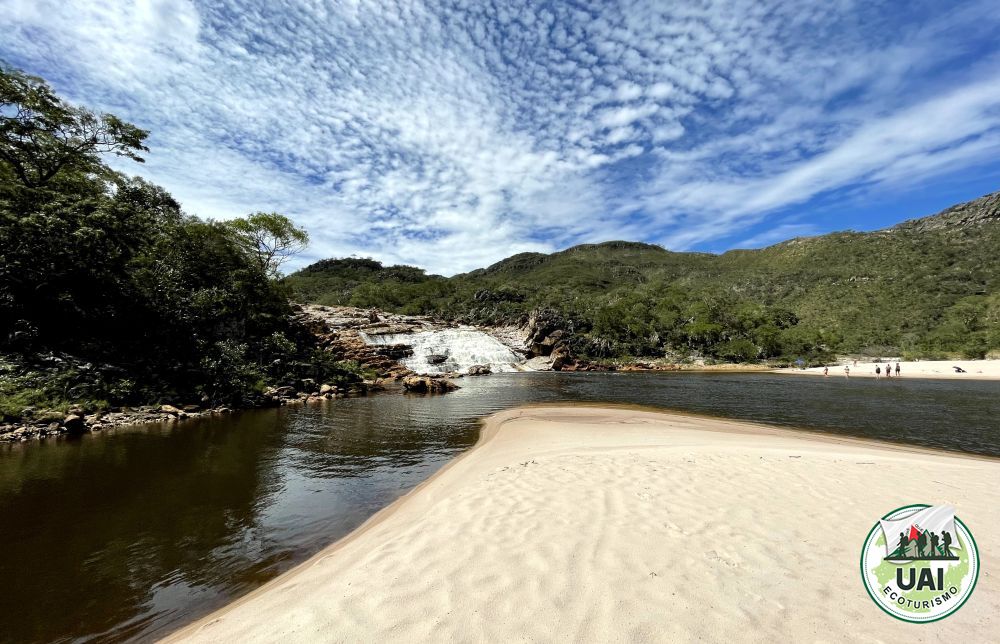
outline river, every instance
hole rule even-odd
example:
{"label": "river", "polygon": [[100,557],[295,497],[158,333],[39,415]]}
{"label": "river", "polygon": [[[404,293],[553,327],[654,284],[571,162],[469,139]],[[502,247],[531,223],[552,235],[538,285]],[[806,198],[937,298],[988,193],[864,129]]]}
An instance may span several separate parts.
{"label": "river", "polygon": [[328,401],[312,406],[262,410],[171,425],[114,430],[71,440],[53,440],[0,447],[0,602],[3,612],[0,642],[149,640],[164,635],[262,584],[351,531],[475,442],[480,417],[521,403],[567,401],[632,403],[996,456],[1000,456],[1000,382],[821,378],[766,374],[667,373],[606,374],[521,373],[462,379],[459,392],[431,397],[393,393]]}

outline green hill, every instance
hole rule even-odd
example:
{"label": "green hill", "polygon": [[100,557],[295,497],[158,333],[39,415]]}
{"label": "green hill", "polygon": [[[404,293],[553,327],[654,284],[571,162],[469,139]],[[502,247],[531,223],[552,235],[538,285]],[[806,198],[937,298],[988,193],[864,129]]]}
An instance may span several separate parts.
{"label": "green hill", "polygon": [[411,314],[430,314],[482,324],[522,323],[534,310],[547,309],[569,333],[574,351],[589,358],[702,354],[732,361],[768,358],[817,357],[831,353],[982,356],[1000,347],[1000,192],[874,233],[842,232],[791,240],[758,250],[733,250],[720,255],[670,252],[656,245],[619,241],[577,246],[553,254],[520,253],[488,267],[449,278],[425,274],[422,270],[404,266],[387,267],[368,259],[323,260],[285,279],[300,299],[308,302],[374,307]]}

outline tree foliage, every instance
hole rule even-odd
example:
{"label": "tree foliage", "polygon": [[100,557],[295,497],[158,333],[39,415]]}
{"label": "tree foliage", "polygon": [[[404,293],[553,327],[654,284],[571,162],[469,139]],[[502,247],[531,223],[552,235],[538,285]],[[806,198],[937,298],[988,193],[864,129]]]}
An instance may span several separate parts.
{"label": "tree foliage", "polygon": [[277,213],[256,212],[244,218],[226,222],[247,253],[256,259],[262,271],[273,278],[278,276],[281,265],[308,245],[309,237],[305,230],[295,226],[293,222],[285,216]]}
{"label": "tree foliage", "polygon": [[[209,222],[187,215],[163,188],[110,170],[99,158],[105,152],[140,160],[145,132],[110,115],[98,115],[62,102],[42,80],[0,69],[3,125],[0,129],[0,355],[0,362],[16,365],[18,374],[45,373],[34,382],[28,376],[4,380],[28,383],[36,393],[26,398],[23,390],[0,392],[6,400],[85,398],[120,403],[197,401],[251,403],[265,382],[290,384],[307,372],[314,374],[314,336],[292,323],[286,290],[272,279],[281,261],[307,240],[305,234],[280,215],[258,213],[246,219],[223,223]],[[345,370],[328,365],[322,376],[344,376]],[[52,365],[63,365],[63,371],[53,376]]]}
{"label": "tree foliage", "polygon": [[24,74],[16,70],[0,69],[0,160],[25,188],[34,189],[44,186],[62,170],[91,171],[103,170],[99,154],[109,153],[143,162],[140,152],[149,151],[143,144],[149,133],[110,114],[97,114],[84,108],[71,106],[59,98],[42,79]]}

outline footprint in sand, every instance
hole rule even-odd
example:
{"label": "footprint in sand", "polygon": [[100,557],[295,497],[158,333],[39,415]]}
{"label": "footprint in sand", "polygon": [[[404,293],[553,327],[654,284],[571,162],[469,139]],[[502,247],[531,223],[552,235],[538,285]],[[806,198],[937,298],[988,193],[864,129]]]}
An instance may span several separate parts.
{"label": "footprint in sand", "polygon": [[718,554],[714,549],[705,553],[705,557],[711,561],[717,561],[731,568],[740,568],[741,564]]}

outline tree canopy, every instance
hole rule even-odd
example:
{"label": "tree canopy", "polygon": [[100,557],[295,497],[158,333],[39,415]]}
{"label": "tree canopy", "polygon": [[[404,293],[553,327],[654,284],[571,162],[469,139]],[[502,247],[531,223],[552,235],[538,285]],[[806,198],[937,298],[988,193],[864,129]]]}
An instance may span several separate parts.
{"label": "tree canopy", "polygon": [[297,226],[287,217],[275,212],[256,212],[244,218],[232,220],[226,223],[234,231],[241,245],[250,256],[255,257],[262,271],[275,278],[279,275],[280,266],[308,245],[309,237],[305,230]]}
{"label": "tree canopy", "polygon": [[60,99],[42,79],[27,75],[19,71],[0,68],[0,161],[25,188],[41,188],[62,170],[91,171],[104,170],[99,155],[109,153],[143,163],[140,153],[149,151],[143,144],[149,133],[110,114],[97,114],[85,108],[72,106]]}
{"label": "tree canopy", "polygon": [[[103,162],[102,155],[117,155],[140,161],[147,132],[115,117],[66,104],[43,80],[0,68],[0,347],[0,416],[16,414],[21,404],[84,399],[112,404],[192,400],[243,404],[253,400],[265,383],[289,383],[303,377],[348,377],[344,369],[318,353],[313,335],[293,322],[285,288],[273,280],[282,261],[306,244],[307,236],[282,215],[261,213],[221,224],[186,215],[171,194],[147,181],[117,173]],[[3,376],[12,364],[14,377]]]}

